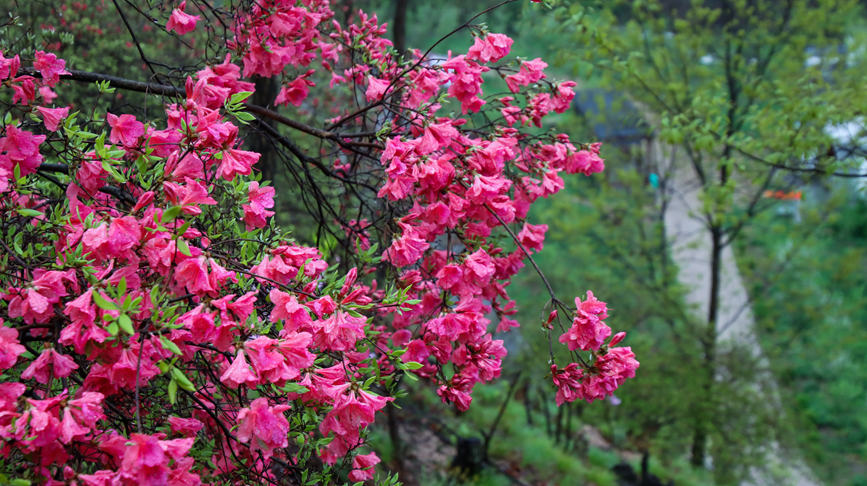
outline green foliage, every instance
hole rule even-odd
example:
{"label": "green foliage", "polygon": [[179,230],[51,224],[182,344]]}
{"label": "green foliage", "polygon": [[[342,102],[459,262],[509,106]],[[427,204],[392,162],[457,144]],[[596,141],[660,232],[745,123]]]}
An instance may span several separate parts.
{"label": "green foliage", "polygon": [[802,208],[803,222],[795,225],[786,215],[766,214],[746,235],[739,248],[741,268],[749,283],[762,344],[775,368],[785,395],[795,398],[787,404],[791,412],[798,414],[801,426],[796,437],[819,471],[833,484],[856,484],[857,468],[867,460],[867,423],[864,419],[864,404],[867,399],[867,311],[862,303],[867,291],[867,235],[865,229],[867,202],[861,197],[852,195],[844,186],[838,185],[833,189],[841,195],[825,203],[818,201],[809,202]]}
{"label": "green foliage", "polygon": [[[767,400],[748,385],[755,377],[751,359],[737,352],[720,357],[720,366],[738,379],[718,383],[717,394],[709,398],[702,387],[702,346],[695,332],[696,320],[687,311],[660,218],[659,195],[641,174],[641,154],[624,153],[611,146],[603,151],[608,167],[603,177],[580,181],[567,187],[570,197],[538,204],[536,219],[551,221],[545,250],[536,259],[554,287],[578,295],[591,288],[597,296],[612,303],[608,318],[613,328],[630,329],[626,341],[641,359],[636,381],[622,385],[617,394],[622,403],[617,408],[605,403],[582,406],[581,419],[599,425],[604,435],[620,447],[646,449],[669,465],[678,461],[688,449],[691,429],[696,416],[709,408],[714,414],[703,418],[722,434],[714,441],[713,460],[733,473],[731,478],[716,477],[722,483],[733,482],[762,459],[754,453],[775,422],[765,404]],[[540,309],[548,298],[532,269],[526,268],[517,278],[514,295],[521,309]],[[521,331],[525,341],[520,360],[531,360],[547,351],[548,343],[538,328],[545,316],[526,312],[519,315],[524,325]],[[545,383],[551,377],[539,375],[534,378]],[[576,130],[582,129],[576,119]]]}
{"label": "green foliage", "polygon": [[[608,2],[558,2],[556,9],[566,34],[581,48],[566,51],[574,70],[591,84],[617,90],[636,100],[661,141],[676,147],[681,155],[679,173],[702,186],[697,212],[717,246],[723,247],[762,223],[755,218],[775,203],[760,197],[767,188],[787,190],[808,183],[807,175],[853,170],[861,159],[839,157],[827,127],[859,120],[865,102],[862,82],[866,65],[862,49],[844,48],[863,36],[863,18],[857,2],[846,0],[776,2],[624,1]],[[660,203],[645,196],[647,189],[639,184],[648,175],[640,160],[613,170],[609,158],[607,187],[590,197],[587,187],[578,190],[577,207],[554,209],[568,228],[557,235],[556,225],[551,228],[548,259],[557,272],[581,275],[572,277],[612,303],[612,319],[637,318],[641,321],[615,327],[642,330],[649,343],[629,342],[643,358],[638,380],[618,393],[625,401],[618,410],[628,410],[633,400],[641,400],[642,409],[626,415],[629,431],[674,457],[692,447],[696,464],[704,461],[706,448],[713,459],[716,482],[735,483],[762,456],[756,447],[785,421],[785,415],[773,415],[769,400],[749,384],[763,376],[755,370],[762,366],[742,350],[717,346],[718,324],[712,312],[705,323],[684,313],[681,294],[670,272],[659,271],[658,266],[670,265],[664,233],[656,248],[645,244],[661,232],[647,225]],[[812,397],[819,389],[805,390],[801,407],[824,416],[856,407],[854,388],[839,380],[825,392],[828,401]],[[582,249],[585,234],[595,238],[602,249]],[[815,299],[825,305],[839,305],[814,287]],[[838,296],[842,302],[859,302],[860,287],[852,294]],[[609,268],[614,275],[594,275],[594,268]],[[604,202],[595,207],[584,200],[596,197]],[[840,320],[851,317],[851,308],[836,315]],[[766,303],[778,312],[782,301]],[[811,263],[802,263],[801,271],[807,273]],[[708,252],[708,263],[720,254]]]}

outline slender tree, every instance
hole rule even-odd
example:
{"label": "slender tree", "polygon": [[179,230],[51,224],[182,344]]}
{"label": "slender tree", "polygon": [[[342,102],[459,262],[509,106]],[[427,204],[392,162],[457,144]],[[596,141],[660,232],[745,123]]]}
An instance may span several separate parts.
{"label": "slender tree", "polygon": [[595,68],[612,84],[643,104],[660,140],[678,149],[680,164],[668,182],[673,191],[664,196],[670,198],[696,197],[690,207],[706,235],[707,291],[704,319],[691,334],[701,345],[703,394],[708,398],[694,410],[691,452],[693,465],[705,465],[710,436],[716,444],[727,442],[723,425],[714,422],[726,400],[717,398],[721,376],[728,376],[720,359],[729,344],[747,345],[760,366],[756,343],[742,343],[743,337],[720,341],[731,320],[722,318],[725,282],[722,274],[726,250],[758,213],[774,204],[763,196],[768,189],[785,189],[807,182],[811,177],[831,174],[843,177],[863,176],[835,147],[826,127],[860,119],[864,91],[860,87],[865,63],[847,48],[846,26],[859,12],[855,1],[797,1],[774,2],[725,0],[691,2],[676,9],[662,1],[621,2],[564,7],[560,11],[576,38],[586,44],[584,66]]}

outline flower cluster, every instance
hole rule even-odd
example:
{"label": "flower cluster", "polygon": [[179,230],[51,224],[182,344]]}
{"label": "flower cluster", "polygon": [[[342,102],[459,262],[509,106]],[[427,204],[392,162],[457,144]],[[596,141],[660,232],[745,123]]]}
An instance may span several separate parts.
{"label": "flower cluster", "polygon": [[[481,33],[465,54],[451,55],[441,66],[398,57],[375,16],[359,14],[356,23],[338,24],[327,0],[267,0],[225,15],[224,61],[190,74],[177,99],[152,118],[95,110],[91,120],[72,106],[50,107],[66,64],[54,55],[37,50],[30,75],[19,76],[20,57],[0,58],[0,79],[11,91],[16,117],[0,131],[0,238],[6,251],[0,276],[0,454],[20,476],[48,483],[190,485],[204,483],[278,483],[288,476],[323,482],[372,479],[379,459],[365,448],[367,429],[394,397],[404,377],[428,379],[443,399],[464,411],[470,406],[474,385],[498,378],[506,350],[499,335],[516,327],[516,308],[506,289],[526,258],[543,249],[546,227],[526,220],[531,204],[564,188],[562,174],[593,174],[604,169],[598,145],[574,145],[566,135],[523,130],[570,106],[574,83],[547,83],[543,61],[507,61],[512,40],[501,34]],[[336,207],[309,174],[319,210],[337,222],[319,219],[318,248],[291,239],[273,224],[278,193],[255,173],[262,154],[244,149],[242,123],[253,118],[243,105],[255,89],[251,76],[282,77],[280,91],[270,105],[303,105],[323,78],[352,100],[366,100],[367,106],[337,111],[325,131],[290,119],[286,125],[318,140],[325,163],[287,141],[298,159],[344,185]],[[570,349],[593,352],[593,365],[554,370],[558,402],[609,395],[638,366],[628,348],[616,348],[622,333],[608,342],[605,305],[590,294],[578,307],[573,327],[561,339]],[[165,28],[182,36],[195,31],[198,16],[188,13],[208,6],[187,0],[172,10]],[[501,76],[514,95],[498,99],[484,98],[485,72]],[[458,106],[464,116],[485,110],[492,123],[480,128],[470,119],[449,116]],[[287,119],[270,111],[270,121]],[[376,131],[364,124],[377,119]]]}
{"label": "flower cluster", "polygon": [[574,362],[560,370],[555,363],[550,366],[554,383],[558,390],[556,400],[558,405],[580,399],[590,402],[610,396],[626,379],[634,377],[639,364],[630,347],[614,347],[626,337],[624,332],[617,333],[605,344],[612,331],[603,321],[607,316],[607,304],[597,299],[589,290],[584,301],[579,298],[575,299],[576,311],[570,328],[558,340],[567,346],[570,351],[591,351],[592,359],[590,366],[583,367]]}

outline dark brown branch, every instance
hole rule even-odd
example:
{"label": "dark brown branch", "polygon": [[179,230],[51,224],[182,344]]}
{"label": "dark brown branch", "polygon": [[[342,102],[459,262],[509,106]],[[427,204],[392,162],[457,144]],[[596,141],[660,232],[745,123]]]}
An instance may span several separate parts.
{"label": "dark brown branch", "polygon": [[358,116],[383,103],[387,95],[391,92],[395,85],[403,76],[417,68],[437,46],[451,36],[467,27],[476,19],[500,7],[513,2],[517,0],[505,0],[478,13],[462,24],[440,38],[432,45],[418,58],[416,62],[407,67],[396,76],[385,89],[379,99],[339,119],[327,127],[329,130],[337,127],[349,120]]}
{"label": "dark brown branch", "polygon": [[[132,91],[164,96],[186,97],[185,89],[163,84],[143,82],[101,73],[97,73],[72,69],[68,69],[69,74],[61,76],[65,79],[84,82],[108,82],[111,87]],[[348,143],[341,139],[350,138],[359,138],[376,134],[374,133],[355,133],[343,134],[319,129],[289,118],[267,108],[256,105],[246,105],[247,111],[278,122],[296,130],[324,139],[332,140],[341,144]],[[39,72],[31,68],[21,68],[20,73],[39,77]]]}

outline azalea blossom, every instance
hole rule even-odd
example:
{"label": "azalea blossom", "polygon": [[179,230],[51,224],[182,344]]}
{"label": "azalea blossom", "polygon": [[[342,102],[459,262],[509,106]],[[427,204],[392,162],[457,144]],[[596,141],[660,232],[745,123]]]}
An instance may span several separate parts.
{"label": "azalea blossom", "polygon": [[184,35],[195,30],[197,22],[200,17],[197,15],[192,15],[185,12],[186,8],[186,0],[183,0],[178,7],[172,10],[172,13],[166,25],[166,29],[170,31],[174,31],[179,35]]}

